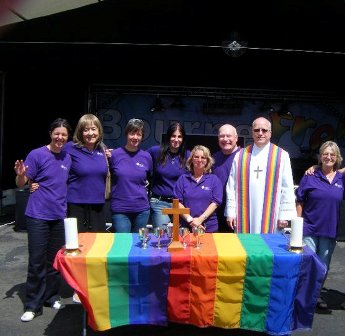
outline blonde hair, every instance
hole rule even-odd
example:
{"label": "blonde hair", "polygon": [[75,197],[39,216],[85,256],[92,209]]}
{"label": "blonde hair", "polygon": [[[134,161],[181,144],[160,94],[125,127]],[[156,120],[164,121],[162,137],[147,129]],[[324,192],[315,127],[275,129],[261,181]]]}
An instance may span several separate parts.
{"label": "blonde hair", "polygon": [[336,156],[336,161],[333,169],[336,170],[340,169],[343,159],[341,155],[340,150],[338,146],[335,142],[331,141],[326,141],[326,142],[322,144],[319,150],[318,161],[318,165],[320,166],[322,165],[321,158],[321,157],[324,152],[328,147],[333,151]]}
{"label": "blonde hair", "polygon": [[214,162],[214,160],[211,155],[210,151],[206,146],[200,145],[196,145],[192,150],[188,159],[187,158],[186,167],[188,170],[189,171],[193,173],[194,172],[193,165],[193,158],[195,154],[195,152],[199,150],[202,151],[207,161],[205,168],[205,173],[210,173],[212,172],[211,167],[213,166]]}

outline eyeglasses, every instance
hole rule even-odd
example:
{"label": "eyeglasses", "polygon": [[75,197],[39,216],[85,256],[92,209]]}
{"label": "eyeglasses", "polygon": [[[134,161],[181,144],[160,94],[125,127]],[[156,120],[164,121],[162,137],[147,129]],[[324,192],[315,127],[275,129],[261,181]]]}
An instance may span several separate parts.
{"label": "eyeglasses", "polygon": [[324,153],[323,152],[322,157],[326,157],[330,156],[331,158],[335,158],[336,156],[336,154],[332,153]]}
{"label": "eyeglasses", "polygon": [[270,131],[269,129],[257,128],[252,130],[256,133],[259,133],[260,131],[265,134],[266,133]]}

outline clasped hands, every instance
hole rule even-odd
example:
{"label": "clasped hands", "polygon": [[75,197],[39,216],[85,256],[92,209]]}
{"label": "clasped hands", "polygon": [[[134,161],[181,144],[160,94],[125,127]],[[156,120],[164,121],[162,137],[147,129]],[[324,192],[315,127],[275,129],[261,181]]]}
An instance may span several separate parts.
{"label": "clasped hands", "polygon": [[203,229],[205,232],[206,230],[206,228],[201,224],[204,222],[204,218],[202,216],[196,217],[194,217],[194,218],[190,216],[187,221],[188,221],[189,225],[193,228],[194,227],[199,227]]}

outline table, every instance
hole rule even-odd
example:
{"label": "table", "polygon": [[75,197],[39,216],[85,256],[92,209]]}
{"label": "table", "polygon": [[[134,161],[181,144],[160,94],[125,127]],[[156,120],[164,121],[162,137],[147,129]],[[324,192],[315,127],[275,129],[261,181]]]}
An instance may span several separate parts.
{"label": "table", "polygon": [[288,252],[288,237],[281,234],[240,234],[222,233],[206,234],[201,237],[202,243],[200,250],[193,248],[194,236],[190,235],[190,246],[182,251],[170,253],[165,249],[156,249],[156,241],[153,236],[147,249],[142,249],[138,234],[122,233],[79,233],[79,241],[81,253],[76,256],[64,255],[64,248],[58,252],[54,264],[71,287],[76,290],[88,315],[88,323],[91,328],[100,331],[123,325],[136,324],[166,325],[169,321],[203,327],[238,328],[268,333],[273,335],[288,334],[295,330],[311,330],[316,304],[326,271],[325,267],[314,253],[306,247],[303,254]]}

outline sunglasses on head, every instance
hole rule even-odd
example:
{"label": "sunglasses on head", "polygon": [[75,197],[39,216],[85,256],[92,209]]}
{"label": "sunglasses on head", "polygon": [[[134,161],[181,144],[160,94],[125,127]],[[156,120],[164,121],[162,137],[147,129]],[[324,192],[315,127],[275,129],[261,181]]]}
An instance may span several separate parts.
{"label": "sunglasses on head", "polygon": [[266,133],[270,131],[269,129],[257,128],[252,130],[256,133],[259,133],[260,131],[265,134]]}

